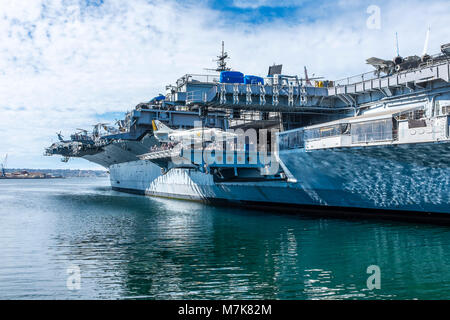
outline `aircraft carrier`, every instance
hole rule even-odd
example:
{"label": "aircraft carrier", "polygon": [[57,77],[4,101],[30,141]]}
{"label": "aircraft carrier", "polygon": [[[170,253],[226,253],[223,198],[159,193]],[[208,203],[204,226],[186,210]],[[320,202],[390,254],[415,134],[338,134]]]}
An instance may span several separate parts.
{"label": "aircraft carrier", "polygon": [[120,191],[172,198],[262,206],[305,208],[312,212],[328,209],[339,214],[355,212],[375,213],[396,213],[430,217],[450,215],[450,44],[442,45],[439,53],[430,56],[425,50],[421,56],[396,57],[392,60],[370,58],[366,62],[374,67],[374,71],[338,80],[308,77],[306,70],[304,76],[283,75],[281,65],[270,66],[266,77],[247,75],[227,67],[228,54],[224,51],[222,42],[222,51],[217,60],[217,68],[207,75],[185,74],[172,85],[167,85],[165,94],[138,105],[113,125],[98,123],[91,132],[80,130],[66,140],[58,133],[59,141],[46,149],[45,155],[61,155],[64,162],[73,157],[80,157],[108,168],[112,189]]}

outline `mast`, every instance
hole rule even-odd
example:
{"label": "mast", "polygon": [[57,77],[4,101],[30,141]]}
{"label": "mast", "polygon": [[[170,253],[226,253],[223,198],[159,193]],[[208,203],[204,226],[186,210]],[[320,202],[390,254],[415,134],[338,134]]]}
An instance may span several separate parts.
{"label": "mast", "polygon": [[224,41],[222,41],[222,50],[220,55],[216,57],[219,58],[215,61],[217,62],[217,66],[216,71],[219,72],[232,70],[229,68],[227,66],[226,60],[229,59],[228,53],[224,51]]}
{"label": "mast", "polygon": [[217,62],[217,68],[213,69],[206,68],[205,70],[214,71],[216,72],[229,71],[232,69],[228,67],[227,68],[227,64],[226,60],[230,58],[227,52],[225,52],[224,45],[224,41],[222,41],[222,49],[220,55],[217,56],[217,59],[212,60],[216,62]]}
{"label": "mast", "polygon": [[2,164],[1,165],[1,175],[4,177],[6,177],[6,170],[8,155],[7,153]]}

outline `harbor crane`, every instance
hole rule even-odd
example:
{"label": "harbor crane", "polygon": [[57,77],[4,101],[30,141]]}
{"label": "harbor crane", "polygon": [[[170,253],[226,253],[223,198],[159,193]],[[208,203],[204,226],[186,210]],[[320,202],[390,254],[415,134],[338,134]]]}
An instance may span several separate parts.
{"label": "harbor crane", "polygon": [[2,177],[6,177],[6,171],[7,161],[8,155],[7,153],[1,165]]}

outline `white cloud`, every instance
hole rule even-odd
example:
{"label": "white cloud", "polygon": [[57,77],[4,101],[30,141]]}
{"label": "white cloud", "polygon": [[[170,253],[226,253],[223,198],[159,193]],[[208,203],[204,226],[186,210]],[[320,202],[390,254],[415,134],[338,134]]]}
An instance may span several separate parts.
{"label": "white cloud", "polygon": [[[172,83],[182,74],[204,72],[203,68],[214,66],[212,61],[220,47],[220,41],[225,40],[227,50],[232,55],[231,66],[246,73],[263,75],[273,62],[284,63],[284,73],[300,74],[306,64],[311,73],[332,78],[347,76],[369,70],[363,61],[372,55],[389,58],[394,55],[394,32],[398,31],[400,38],[400,50],[403,55],[421,53],[427,26],[431,24],[430,52],[437,52],[441,43],[450,42],[448,23],[450,16],[449,1],[386,3],[381,6],[382,30],[368,30],[366,26],[367,12],[352,6],[337,17],[332,14],[318,21],[304,22],[308,12],[301,12],[298,20],[285,22],[281,19],[262,25],[249,25],[236,21],[224,21],[224,14],[197,4],[192,6],[168,1],[132,1],[106,0],[101,7],[85,7],[77,0],[35,0],[29,3],[1,0],[0,15],[0,109],[2,117],[0,156],[8,151],[11,166],[42,167],[59,165],[58,158],[42,158],[43,149],[55,139],[55,132],[62,130],[67,135],[77,127],[87,127],[95,121],[95,114],[116,111],[125,111],[161,92],[167,84]],[[76,166],[88,166],[88,162],[74,162]],[[317,8],[324,11],[332,10],[329,5]]]}
{"label": "white cloud", "polygon": [[280,0],[276,1],[266,0],[234,0],[233,3],[234,6],[240,8],[249,8],[253,9],[261,7],[288,7],[297,6],[306,1],[302,0]]}

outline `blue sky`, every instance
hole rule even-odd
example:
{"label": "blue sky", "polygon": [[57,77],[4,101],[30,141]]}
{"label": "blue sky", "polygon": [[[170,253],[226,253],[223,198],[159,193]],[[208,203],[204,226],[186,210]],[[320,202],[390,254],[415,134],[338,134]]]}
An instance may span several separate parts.
{"label": "blue sky", "polygon": [[[284,64],[284,73],[301,74],[306,64],[311,73],[333,79],[369,71],[364,59],[373,56],[391,58],[395,53],[394,33],[399,32],[400,51],[401,55],[418,54],[422,52],[427,27],[431,25],[430,52],[437,52],[441,43],[450,42],[448,23],[450,19],[450,2],[445,0],[418,1],[352,0],[322,1],[296,0],[224,0],[179,1],[171,0],[36,0],[30,1],[2,0],[0,11],[0,110],[4,123],[0,128],[0,158],[9,153],[9,167],[46,168],[50,167],[91,168],[96,167],[85,160],[72,160],[67,164],[61,163],[57,157],[42,157],[43,149],[57,139],[55,133],[61,130],[66,137],[77,128],[91,128],[91,124],[101,121],[112,121],[138,104],[164,92],[164,88],[185,73],[203,73],[204,69],[213,66],[212,60],[220,49],[220,43],[223,39],[231,56],[230,64],[234,69],[262,76],[273,62]],[[367,28],[367,20],[370,15],[367,10],[373,4],[380,8],[380,29]]]}
{"label": "blue sky", "polygon": [[257,25],[268,23],[278,20],[282,20],[286,23],[298,23],[300,20],[310,22],[327,17],[333,16],[345,11],[351,7],[353,11],[356,8],[363,8],[363,11],[369,5],[380,1],[348,1],[344,6],[337,4],[340,1],[306,0],[287,0],[274,1],[256,0],[252,1],[242,0],[229,0],[221,1],[215,0],[205,1],[208,6],[223,13],[226,17],[226,21],[233,21],[238,20]]}
{"label": "blue sky", "polygon": [[267,23],[277,19],[296,21],[298,12],[301,9],[306,8],[311,5],[311,1],[300,1],[284,4],[284,5],[277,1],[272,1],[272,6],[268,3],[260,6],[253,6],[258,5],[257,1],[248,1],[248,5],[243,5],[245,2],[236,3],[236,1],[230,0],[225,1],[208,1],[207,3],[212,9],[220,11],[226,16],[226,21],[232,21],[239,20],[255,24]]}

